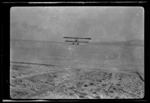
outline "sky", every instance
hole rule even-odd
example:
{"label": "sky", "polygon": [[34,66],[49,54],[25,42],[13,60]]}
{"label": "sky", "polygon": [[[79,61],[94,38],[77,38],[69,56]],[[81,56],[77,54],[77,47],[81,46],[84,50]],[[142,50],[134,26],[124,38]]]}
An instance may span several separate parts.
{"label": "sky", "polygon": [[143,40],[144,38],[144,9],[141,7],[89,7],[85,6],[87,7],[12,7],[10,11],[10,31],[11,39],[35,40],[44,41],[64,41],[64,36],[85,37],[91,37],[93,42],[104,42],[123,41],[127,40],[138,39]]}

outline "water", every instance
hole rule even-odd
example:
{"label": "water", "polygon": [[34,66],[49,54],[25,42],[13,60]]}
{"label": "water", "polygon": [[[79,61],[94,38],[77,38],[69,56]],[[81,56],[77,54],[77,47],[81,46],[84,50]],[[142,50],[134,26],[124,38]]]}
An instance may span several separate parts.
{"label": "water", "polygon": [[[71,45],[67,43],[59,42],[50,42],[36,41],[16,40],[12,40],[11,43],[11,50],[13,50],[12,54],[11,55],[11,59],[14,61],[22,62],[26,62],[37,63],[54,65],[63,66],[70,66],[75,67],[90,68],[101,67],[105,65],[103,64],[107,65],[108,69],[111,67],[117,66],[120,68],[122,64],[125,68],[127,64],[128,65],[132,65],[128,60],[124,61],[123,60],[120,55],[121,55],[121,45],[118,45],[119,43],[112,45],[105,43],[99,44],[93,43],[86,45]],[[139,59],[133,64],[136,65],[140,63],[143,65]],[[132,59],[135,60],[137,59]]]}

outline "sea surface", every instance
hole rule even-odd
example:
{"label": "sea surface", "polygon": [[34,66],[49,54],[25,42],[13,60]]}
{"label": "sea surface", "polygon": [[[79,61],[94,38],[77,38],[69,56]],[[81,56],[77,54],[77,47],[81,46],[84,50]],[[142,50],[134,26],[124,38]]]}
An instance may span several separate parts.
{"label": "sea surface", "polygon": [[10,61],[22,62],[33,63],[37,63],[53,65],[60,66],[84,68],[93,68],[106,69],[110,69],[114,67],[116,67],[122,70],[132,70],[137,69],[143,72],[144,70],[144,45],[138,41],[137,44],[135,41],[123,42],[105,42],[95,43],[93,42],[88,44],[74,45],[64,42],[59,42],[43,41],[23,40],[11,40],[10,43],[10,57],[11,55]]}

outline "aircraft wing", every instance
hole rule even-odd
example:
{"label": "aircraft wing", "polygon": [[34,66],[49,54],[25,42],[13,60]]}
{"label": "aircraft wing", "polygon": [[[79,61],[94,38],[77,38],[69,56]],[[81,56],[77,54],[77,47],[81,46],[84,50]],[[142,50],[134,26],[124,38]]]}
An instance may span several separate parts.
{"label": "aircraft wing", "polygon": [[64,37],[62,38],[71,39],[86,39],[91,40],[91,38],[87,38],[77,37]]}
{"label": "aircraft wing", "polygon": [[[77,42],[78,43],[90,43],[87,41],[78,41]],[[68,40],[64,40],[67,42],[75,42],[77,41],[75,41]]]}

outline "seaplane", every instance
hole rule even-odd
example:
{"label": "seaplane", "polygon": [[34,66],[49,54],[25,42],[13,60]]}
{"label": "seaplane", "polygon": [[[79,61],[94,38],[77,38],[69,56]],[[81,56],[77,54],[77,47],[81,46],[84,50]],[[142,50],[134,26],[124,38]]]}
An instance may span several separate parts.
{"label": "seaplane", "polygon": [[89,43],[89,41],[80,41],[83,40],[91,40],[91,38],[87,38],[77,37],[62,37],[69,40],[65,40],[65,42],[71,42],[73,46],[74,45],[79,45],[79,43]]}

